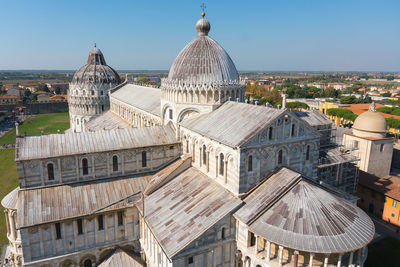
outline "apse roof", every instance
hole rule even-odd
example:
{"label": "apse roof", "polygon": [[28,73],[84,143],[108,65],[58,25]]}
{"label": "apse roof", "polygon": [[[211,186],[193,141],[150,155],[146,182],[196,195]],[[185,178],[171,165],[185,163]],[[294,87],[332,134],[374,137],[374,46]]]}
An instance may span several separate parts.
{"label": "apse roof", "polygon": [[267,179],[252,191],[244,200],[246,204],[237,211],[234,216],[248,226],[249,230],[269,241],[291,249],[316,253],[342,253],[357,250],[367,245],[372,239],[375,232],[373,223],[367,214],[355,205],[345,200],[334,192],[329,191],[316,183],[287,168],[283,168]]}

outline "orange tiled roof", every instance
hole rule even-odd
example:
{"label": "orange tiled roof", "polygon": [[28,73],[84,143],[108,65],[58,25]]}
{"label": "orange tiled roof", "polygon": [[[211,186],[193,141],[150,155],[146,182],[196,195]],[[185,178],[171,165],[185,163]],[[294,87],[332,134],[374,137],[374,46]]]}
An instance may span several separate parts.
{"label": "orange tiled roof", "polygon": [[359,173],[359,184],[363,186],[367,187],[373,190],[381,193],[389,197],[397,200],[400,201],[400,177],[398,176],[389,176],[382,178],[380,178],[376,176],[360,170]]}
{"label": "orange tiled roof", "polygon": [[48,92],[42,91],[39,91],[35,92],[35,94],[48,94]]}
{"label": "orange tiled roof", "polygon": [[[350,110],[354,113],[359,115],[360,114],[366,111],[368,111],[370,104],[368,103],[364,104],[350,104],[342,108]],[[400,119],[400,116],[392,115],[380,112],[378,112],[386,118],[393,118]],[[377,103],[376,104],[376,108],[385,107],[384,105]]]}
{"label": "orange tiled roof", "polygon": [[18,96],[10,95],[1,95],[0,98],[5,99],[18,99],[19,97]]}

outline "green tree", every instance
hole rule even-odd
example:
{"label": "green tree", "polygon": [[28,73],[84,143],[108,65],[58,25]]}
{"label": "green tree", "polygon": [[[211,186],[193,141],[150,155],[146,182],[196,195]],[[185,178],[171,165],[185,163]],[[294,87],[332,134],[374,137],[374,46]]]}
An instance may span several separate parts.
{"label": "green tree", "polygon": [[56,95],[57,93],[57,95],[60,94],[61,94],[61,88],[60,87],[56,87],[54,91]]}
{"label": "green tree", "polygon": [[49,92],[49,90],[46,84],[40,84],[37,88],[36,92],[37,91],[42,91]]}
{"label": "green tree", "polygon": [[139,77],[138,82],[139,83],[146,83],[150,81],[148,77]]}
{"label": "green tree", "polygon": [[342,98],[341,97],[340,102],[342,104],[354,104],[358,102],[356,97],[354,96],[346,96]]}
{"label": "green tree", "polygon": [[328,87],[324,89],[323,94],[324,97],[333,98],[337,98],[339,94],[338,90],[337,90],[332,87]]}

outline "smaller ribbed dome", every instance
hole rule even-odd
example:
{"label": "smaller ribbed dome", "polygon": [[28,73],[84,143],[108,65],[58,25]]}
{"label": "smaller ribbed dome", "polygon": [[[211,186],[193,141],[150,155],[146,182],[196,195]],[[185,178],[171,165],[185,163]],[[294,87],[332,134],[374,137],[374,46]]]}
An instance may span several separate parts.
{"label": "smaller ribbed dome", "polygon": [[371,103],[369,110],[359,115],[355,121],[353,126],[354,134],[363,137],[370,137],[377,138],[384,137],[387,131],[387,123],[385,117],[380,114],[376,109],[375,103]]}
{"label": "smaller ribbed dome", "polygon": [[113,86],[117,85],[122,82],[118,74],[114,69],[107,65],[104,57],[102,52],[95,45],[89,53],[86,64],[79,69],[74,75],[72,80],[72,84],[93,84],[97,85],[110,84]]}

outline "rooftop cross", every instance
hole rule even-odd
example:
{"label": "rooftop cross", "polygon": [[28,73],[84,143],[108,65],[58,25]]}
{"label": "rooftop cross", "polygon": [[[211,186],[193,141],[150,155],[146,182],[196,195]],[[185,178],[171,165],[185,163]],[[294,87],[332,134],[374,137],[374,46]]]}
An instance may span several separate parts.
{"label": "rooftop cross", "polygon": [[202,9],[202,13],[201,14],[203,18],[205,16],[205,12],[206,6],[203,2],[201,6],[200,6]]}

